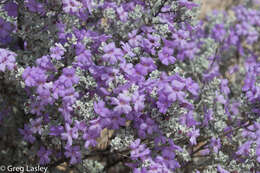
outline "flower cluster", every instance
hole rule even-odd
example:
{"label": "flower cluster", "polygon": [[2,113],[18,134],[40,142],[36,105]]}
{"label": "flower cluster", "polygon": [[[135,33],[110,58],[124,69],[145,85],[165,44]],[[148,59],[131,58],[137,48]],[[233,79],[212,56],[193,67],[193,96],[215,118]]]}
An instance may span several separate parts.
{"label": "flower cluster", "polygon": [[14,52],[4,49],[0,49],[0,71],[4,72],[8,69],[10,71],[14,69],[16,65],[16,56],[17,56]]}
{"label": "flower cluster", "polygon": [[10,43],[11,39],[10,34],[11,36],[11,34],[14,29],[14,27],[10,22],[6,21],[1,17],[0,18],[0,43],[4,45],[5,44]]}
{"label": "flower cluster", "polygon": [[[17,153],[17,157],[5,163],[37,164],[46,165],[51,167],[64,162],[74,166],[82,172],[89,170],[93,172],[106,172],[123,169],[130,169],[133,173],[212,172],[257,172],[260,161],[260,77],[259,45],[260,17],[259,10],[243,6],[231,8],[232,13],[222,15],[217,12],[201,21],[196,18],[199,6],[193,2],[185,0],[167,1],[145,1],[141,0],[125,1],[64,0],[60,1],[24,0],[26,1],[9,0],[0,3],[4,11],[0,18],[0,130],[1,146],[8,144],[13,147],[2,149],[3,158],[8,158],[10,154]],[[11,130],[14,126],[19,129]],[[11,139],[18,136],[15,140]]]}

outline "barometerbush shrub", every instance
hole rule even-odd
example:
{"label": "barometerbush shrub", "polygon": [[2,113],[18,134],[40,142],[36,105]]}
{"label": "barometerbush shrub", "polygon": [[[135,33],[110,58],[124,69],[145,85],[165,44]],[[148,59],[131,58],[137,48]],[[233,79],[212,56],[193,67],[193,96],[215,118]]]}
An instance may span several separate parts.
{"label": "barometerbush shrub", "polygon": [[260,51],[260,11],[252,8],[247,4],[233,7],[226,12],[215,12],[200,21],[197,17],[201,5],[185,0],[14,0],[0,0],[0,25],[0,165],[22,166],[27,165],[34,166],[40,164],[48,167],[49,172],[64,162],[78,172],[97,173],[102,172],[167,173],[216,173],[233,173],[260,172]]}

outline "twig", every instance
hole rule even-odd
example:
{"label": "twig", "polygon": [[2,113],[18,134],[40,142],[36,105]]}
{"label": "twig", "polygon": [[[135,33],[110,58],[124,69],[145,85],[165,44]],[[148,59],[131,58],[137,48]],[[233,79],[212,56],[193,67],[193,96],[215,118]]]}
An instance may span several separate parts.
{"label": "twig", "polygon": [[[221,135],[220,137],[219,135],[219,138],[223,138],[224,137],[228,134],[232,132],[236,131],[242,128],[245,128],[253,124],[251,123],[253,122],[249,122],[249,124],[242,126],[240,126],[234,129],[229,130]],[[207,141],[206,143],[202,145],[197,149],[191,153],[191,157],[192,156],[201,150],[206,146],[210,144],[210,141]],[[211,137],[208,137],[209,140]]]}
{"label": "twig", "polygon": [[157,17],[161,11],[161,10],[164,6],[167,1],[168,0],[164,0],[160,5],[157,12],[154,14],[154,17]]}

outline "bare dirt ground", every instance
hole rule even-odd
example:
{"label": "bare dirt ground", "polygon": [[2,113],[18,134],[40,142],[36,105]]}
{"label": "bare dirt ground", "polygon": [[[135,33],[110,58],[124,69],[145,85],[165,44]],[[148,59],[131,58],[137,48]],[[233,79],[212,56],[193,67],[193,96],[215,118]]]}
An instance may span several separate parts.
{"label": "bare dirt ground", "polygon": [[213,10],[223,10],[227,11],[228,10],[234,6],[245,3],[247,1],[251,1],[251,2],[255,7],[260,6],[260,0],[193,0],[196,2],[201,4],[201,11],[199,17],[201,18],[205,17],[205,16],[210,14]]}

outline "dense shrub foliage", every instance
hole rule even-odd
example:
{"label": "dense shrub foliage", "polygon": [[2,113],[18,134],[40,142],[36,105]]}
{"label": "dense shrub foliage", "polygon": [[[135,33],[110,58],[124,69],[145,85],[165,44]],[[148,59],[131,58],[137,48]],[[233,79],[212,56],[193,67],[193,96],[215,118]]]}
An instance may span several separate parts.
{"label": "dense shrub foliage", "polygon": [[22,166],[27,165],[34,166],[38,164],[47,166],[50,173],[57,166],[65,162],[79,172],[95,173],[100,172],[169,173],[215,173],[233,173],[260,172],[260,54],[259,50],[260,12],[246,4],[233,7],[226,12],[215,12],[201,21],[197,17],[201,5],[185,0],[27,0],[0,0],[0,23],[0,165]]}

